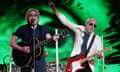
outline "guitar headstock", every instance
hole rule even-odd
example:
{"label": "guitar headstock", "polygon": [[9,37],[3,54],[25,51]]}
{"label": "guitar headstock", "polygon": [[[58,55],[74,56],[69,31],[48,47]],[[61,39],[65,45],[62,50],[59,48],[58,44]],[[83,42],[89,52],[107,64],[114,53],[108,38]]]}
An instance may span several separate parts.
{"label": "guitar headstock", "polygon": [[60,31],[57,35],[58,35],[63,38],[68,37],[69,36],[68,31],[69,30],[64,29]]}
{"label": "guitar headstock", "polygon": [[104,50],[109,51],[107,50],[112,50],[112,48],[105,48]]}
{"label": "guitar headstock", "polygon": [[110,50],[112,50],[112,48],[106,48],[101,51],[102,52],[106,52]]}

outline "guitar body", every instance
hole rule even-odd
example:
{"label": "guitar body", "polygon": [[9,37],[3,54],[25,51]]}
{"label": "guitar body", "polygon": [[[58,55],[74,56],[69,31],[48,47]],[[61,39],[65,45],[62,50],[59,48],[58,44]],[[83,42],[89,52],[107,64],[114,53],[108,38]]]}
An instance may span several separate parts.
{"label": "guitar body", "polygon": [[73,62],[72,65],[72,72],[81,72],[79,71],[86,68],[86,66],[84,66],[84,63],[81,63],[79,59],[78,61]]}
{"label": "guitar body", "polygon": [[[86,54],[79,55],[75,57],[69,59],[67,64],[65,72],[80,72],[80,70],[85,68],[84,64],[85,64],[86,61],[89,61],[93,59],[93,58],[96,54],[97,53],[93,54],[86,58],[85,55]],[[98,53],[101,53],[102,55],[102,53],[113,49],[111,48],[106,48],[102,50]]]}
{"label": "guitar body", "polygon": [[83,69],[84,69],[84,65],[80,62],[80,60],[85,58],[85,54],[78,56],[74,58],[70,58],[68,61],[66,68],[66,71],[64,72],[79,72],[76,70]]}
{"label": "guitar body", "polygon": [[[33,47],[31,43],[25,43],[21,42],[19,43],[18,44],[18,45],[23,46],[30,46],[31,51],[30,49],[31,52],[29,53],[25,53],[18,50],[13,49],[12,53],[13,59],[16,65],[20,66],[21,67],[30,66],[28,65],[32,64],[33,58],[32,59],[33,55],[33,48],[31,47]],[[35,48],[35,57],[37,57],[41,56],[42,52],[43,49],[39,46],[38,48]],[[36,42],[35,41],[35,43],[36,43]]]}

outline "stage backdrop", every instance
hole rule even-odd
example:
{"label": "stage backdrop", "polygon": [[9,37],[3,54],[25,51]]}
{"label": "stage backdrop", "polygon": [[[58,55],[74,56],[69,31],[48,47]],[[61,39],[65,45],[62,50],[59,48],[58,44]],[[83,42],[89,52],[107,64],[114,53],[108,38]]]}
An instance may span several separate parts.
{"label": "stage backdrop", "polygon": [[[120,32],[119,33],[120,25],[120,21],[119,23],[120,15],[119,0],[118,1],[110,0],[50,0],[53,1],[56,5],[56,6],[60,12],[64,14],[71,22],[81,25],[84,25],[86,19],[90,17],[96,18],[97,22],[97,27],[95,31],[95,33],[99,35],[101,38],[105,49],[110,47],[114,48],[112,50],[105,53],[104,54],[104,60],[102,61],[100,61],[95,58],[96,62],[96,67],[95,72],[120,72],[120,60],[119,62],[120,57],[120,53],[119,44],[120,44],[119,40],[120,40],[119,36]],[[66,65],[66,62],[69,57],[73,47],[74,37],[74,36],[73,32],[61,24],[61,23],[56,17],[48,5],[48,1],[42,0],[18,0],[20,1],[14,0],[2,0],[0,3],[0,10],[1,8],[0,15],[0,59],[0,64],[10,65],[10,57],[12,50],[9,44],[10,38],[13,32],[20,26],[26,24],[25,13],[26,12],[28,8],[35,8],[39,9],[40,13],[40,20],[39,24],[42,25],[46,26],[50,29],[53,34],[56,28],[60,31],[65,30],[68,35],[68,36],[59,40],[59,63],[65,65]],[[56,61],[56,52],[55,45],[53,44],[51,45],[49,45],[45,46],[45,50],[50,54],[46,57],[46,61],[48,65],[51,61]],[[14,65],[14,61],[11,61],[13,65]]]}

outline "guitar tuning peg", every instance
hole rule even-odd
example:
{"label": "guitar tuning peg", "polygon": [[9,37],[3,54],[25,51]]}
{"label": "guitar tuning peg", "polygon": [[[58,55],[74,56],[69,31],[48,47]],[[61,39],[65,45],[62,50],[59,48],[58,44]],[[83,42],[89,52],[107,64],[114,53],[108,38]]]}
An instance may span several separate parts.
{"label": "guitar tuning peg", "polygon": [[67,34],[65,35],[63,35],[62,38],[65,38],[71,35]]}

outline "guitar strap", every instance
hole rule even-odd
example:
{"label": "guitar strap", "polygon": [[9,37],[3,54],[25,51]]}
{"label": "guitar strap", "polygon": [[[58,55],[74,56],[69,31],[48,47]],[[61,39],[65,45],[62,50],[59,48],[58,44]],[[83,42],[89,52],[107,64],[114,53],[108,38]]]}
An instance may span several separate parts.
{"label": "guitar strap", "polygon": [[[94,34],[91,41],[89,46],[86,52],[85,57],[87,57],[87,55],[89,52],[94,41],[96,35]],[[92,71],[89,65],[88,66],[88,62],[86,62],[82,64],[86,67],[85,72],[92,72]],[[84,70],[83,69],[83,71],[84,71]]]}
{"label": "guitar strap", "polygon": [[86,57],[89,52],[92,45],[94,41],[96,35],[94,34],[91,41],[89,46],[86,52],[85,57]]}
{"label": "guitar strap", "polygon": [[[89,46],[87,50],[86,49],[85,58],[89,52],[94,40],[96,35],[94,34],[91,41]],[[69,59],[73,59],[80,56],[80,54],[75,56],[69,58]]]}
{"label": "guitar strap", "polygon": [[[42,27],[39,25],[38,24],[39,28],[39,36],[38,40],[41,41],[43,41],[42,38],[43,40],[42,35],[43,37],[42,32]],[[43,46],[41,46],[41,54],[38,58],[41,58],[41,55],[42,55],[44,51]]]}
{"label": "guitar strap", "polygon": [[[79,57],[79,55],[75,55],[77,56],[70,57],[68,60],[68,63],[66,67],[65,72],[71,72],[71,65],[73,61],[74,61],[76,57]],[[85,58],[89,52],[90,49],[92,45],[96,35],[94,34],[91,41],[87,51],[86,50]],[[88,65],[87,66],[87,70],[88,70],[90,71],[88,72],[92,72]],[[89,71],[85,71],[87,72]]]}

